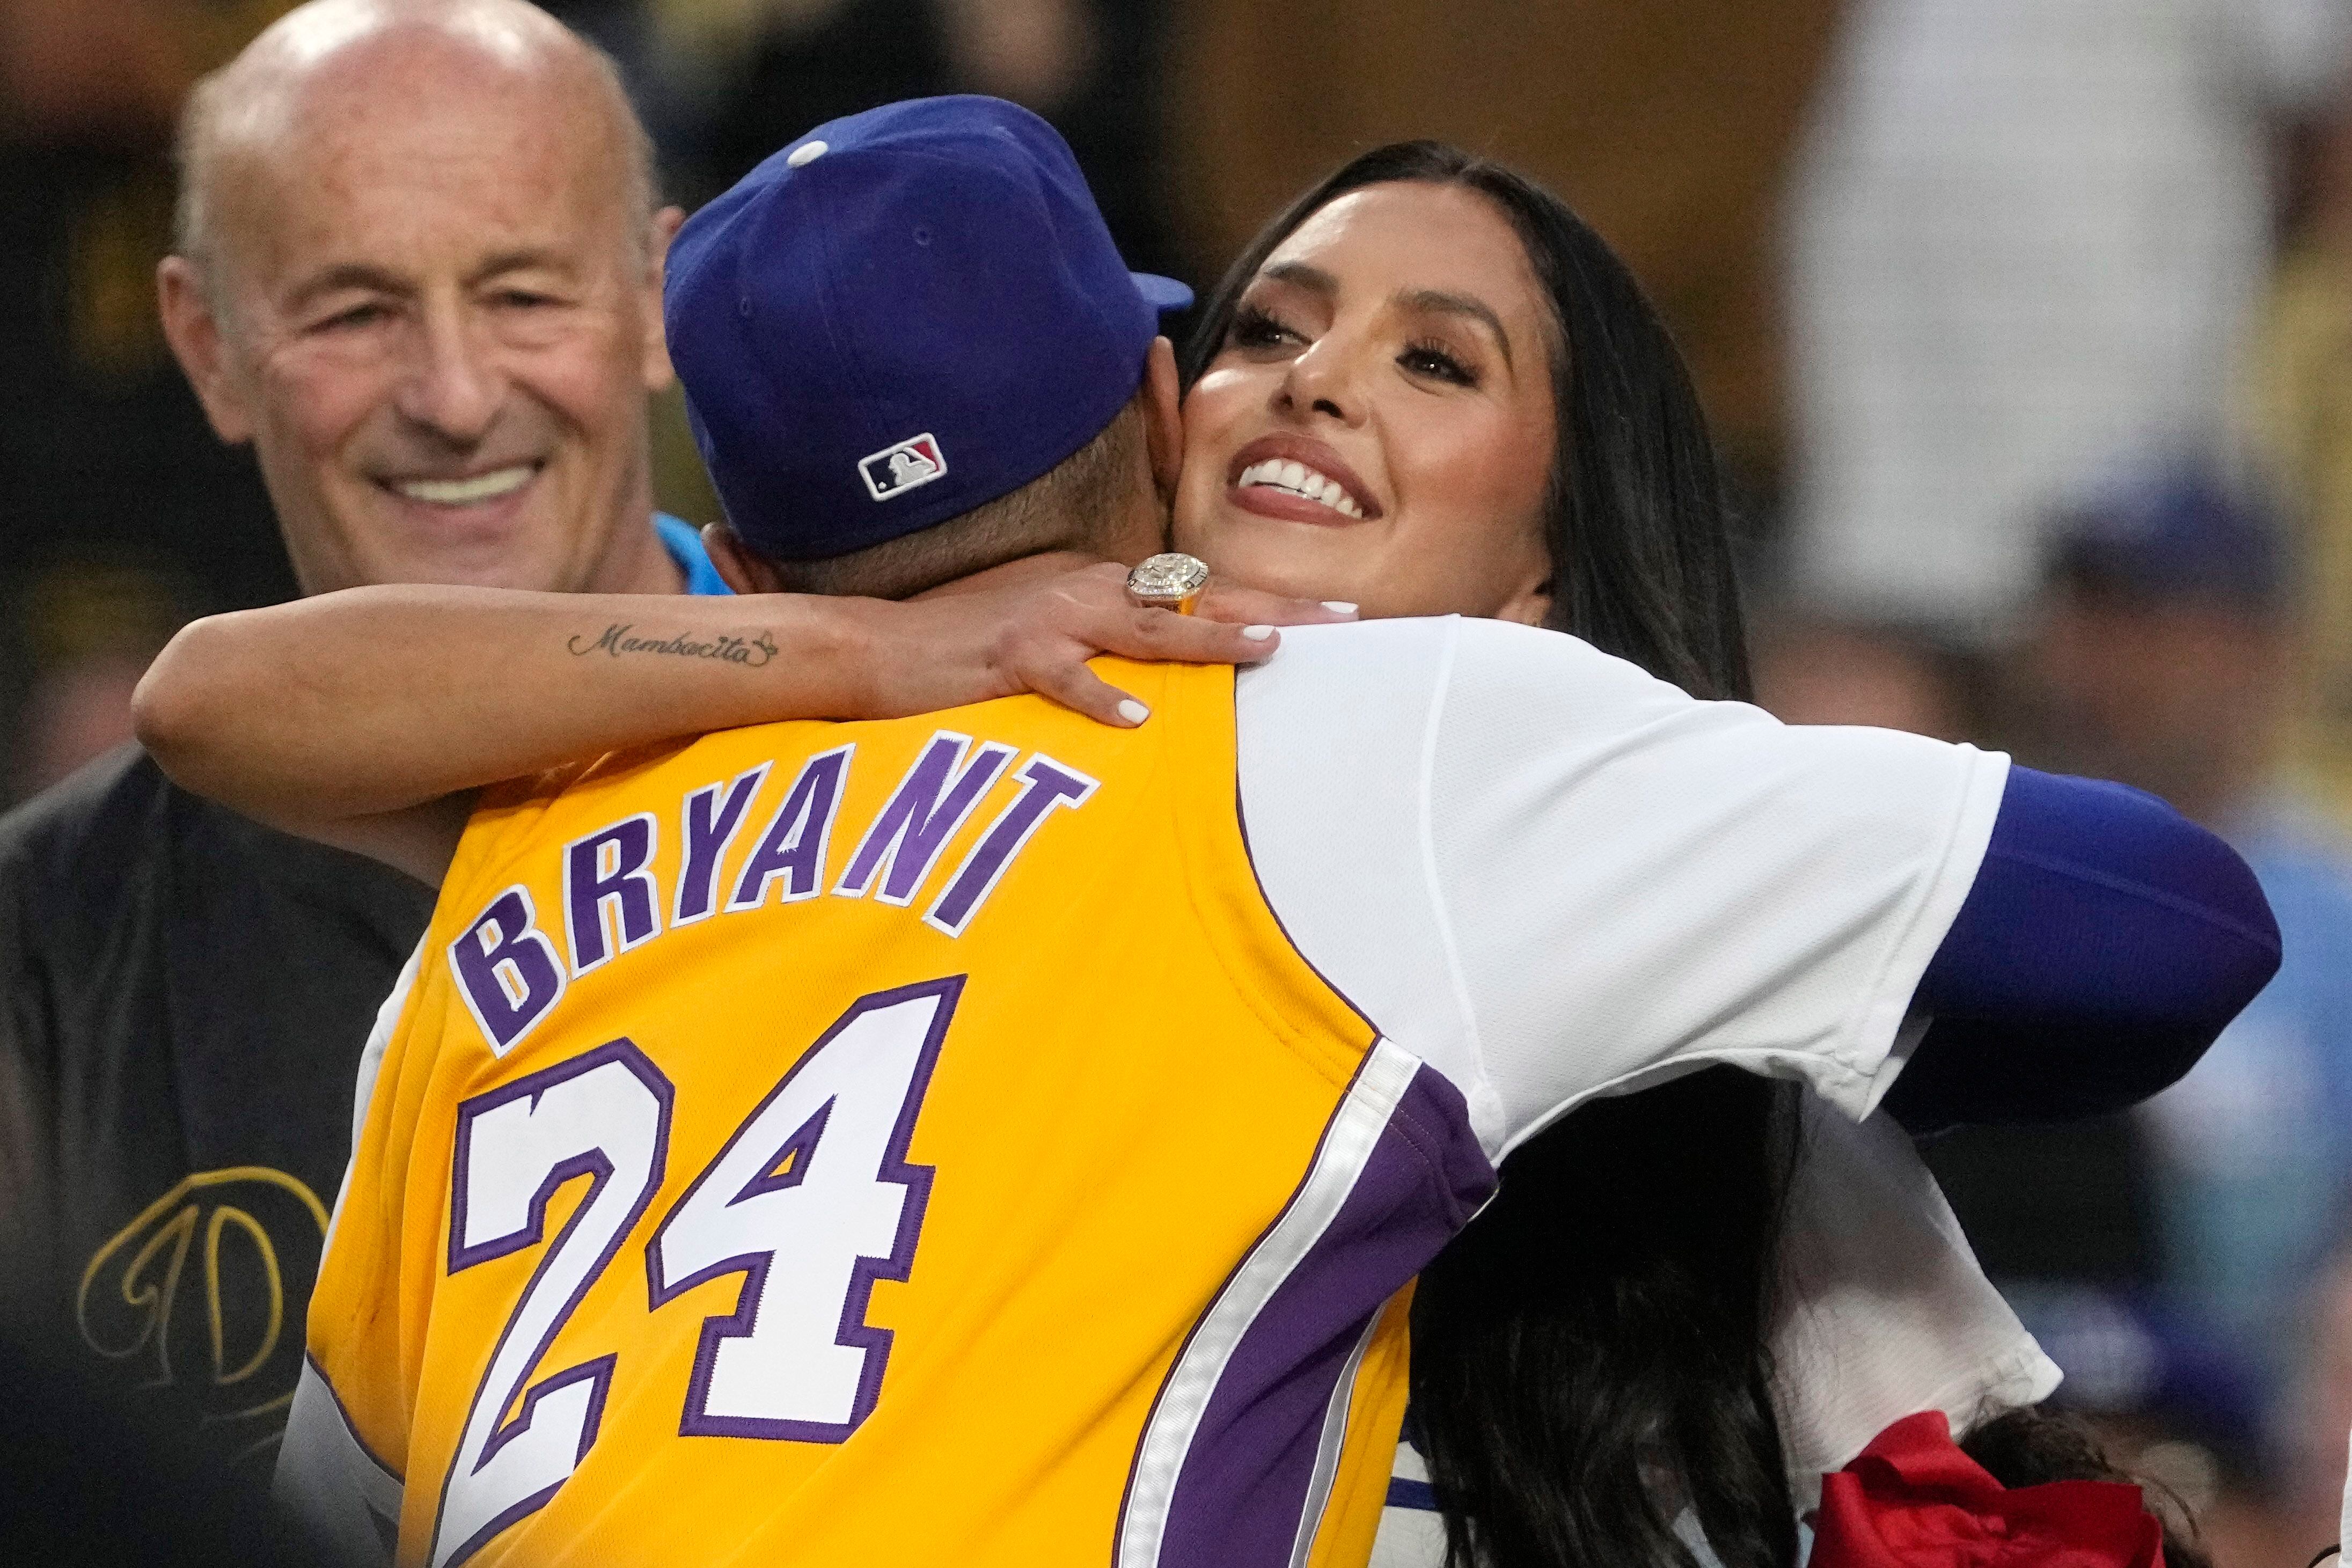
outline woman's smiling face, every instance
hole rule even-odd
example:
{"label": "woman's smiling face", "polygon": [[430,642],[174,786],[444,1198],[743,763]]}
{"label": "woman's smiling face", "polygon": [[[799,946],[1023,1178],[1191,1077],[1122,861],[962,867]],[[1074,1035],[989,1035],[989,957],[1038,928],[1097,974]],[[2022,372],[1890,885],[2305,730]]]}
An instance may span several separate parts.
{"label": "woman's smiling face", "polygon": [[1557,443],[1552,368],[1559,331],[1520,240],[1499,207],[1473,189],[1394,181],[1355,189],[1320,208],[1275,249],[1242,295],[1229,333],[1184,401],[1185,456],[1173,513],[1176,547],[1206,559],[1223,579],[1307,597],[1356,601],[1366,616],[1456,613],[1538,623],[1549,606],[1550,567],[1542,531],[1543,504]]}

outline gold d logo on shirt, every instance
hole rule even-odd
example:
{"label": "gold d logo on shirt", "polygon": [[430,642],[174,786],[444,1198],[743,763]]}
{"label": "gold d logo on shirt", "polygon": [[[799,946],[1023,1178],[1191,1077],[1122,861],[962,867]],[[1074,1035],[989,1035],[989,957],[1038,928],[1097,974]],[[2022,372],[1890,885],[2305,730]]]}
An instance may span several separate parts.
{"label": "gold d logo on shirt", "polygon": [[[287,1407],[299,1372],[301,1319],[330,1217],[323,1205],[300,1179],[267,1166],[240,1166],[191,1174],[173,1185],[99,1249],[81,1274],[76,1305],[79,1331],[93,1351],[114,1361],[147,1358],[149,1387],[197,1383],[205,1398],[207,1426],[273,1415]],[[202,1301],[202,1316],[182,1310],[184,1287]],[[201,1378],[191,1374],[191,1363],[205,1367]]]}

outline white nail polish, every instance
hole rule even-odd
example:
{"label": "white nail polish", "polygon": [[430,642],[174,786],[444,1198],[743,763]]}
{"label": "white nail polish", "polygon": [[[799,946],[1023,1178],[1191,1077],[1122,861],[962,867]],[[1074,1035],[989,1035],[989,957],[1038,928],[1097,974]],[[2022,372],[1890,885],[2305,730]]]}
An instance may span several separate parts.
{"label": "white nail polish", "polygon": [[1324,601],[1323,607],[1337,614],[1351,616],[1358,614],[1359,606],[1356,603],[1341,601]]}
{"label": "white nail polish", "polygon": [[1130,698],[1122,700],[1118,706],[1118,713],[1131,724],[1139,725],[1149,717],[1149,709],[1139,701]]}
{"label": "white nail polish", "polygon": [[1255,625],[1244,627],[1241,635],[1248,640],[1263,642],[1272,637],[1275,628],[1269,625]]}

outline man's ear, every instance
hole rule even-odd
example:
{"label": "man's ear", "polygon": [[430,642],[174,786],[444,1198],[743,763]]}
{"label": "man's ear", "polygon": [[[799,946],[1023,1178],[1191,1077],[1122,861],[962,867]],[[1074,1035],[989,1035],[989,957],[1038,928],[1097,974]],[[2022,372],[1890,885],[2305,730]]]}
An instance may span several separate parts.
{"label": "man's ear", "polygon": [[1172,505],[1181,465],[1183,442],[1178,374],[1172,342],[1163,335],[1155,338],[1150,350],[1141,390],[1149,454],[1156,488],[1163,506]]}
{"label": "man's ear", "polygon": [[772,564],[746,548],[729,525],[721,521],[704,525],[700,536],[713,565],[730,589],[738,595],[769,594],[784,592],[780,577]]}
{"label": "man's ear", "polygon": [[158,308],[168,344],[196,395],[215,433],[225,444],[241,444],[253,438],[255,422],[245,397],[229,371],[226,347],[201,273],[194,263],[181,256],[168,256],[157,266]]}
{"label": "man's ear", "polygon": [[686,216],[681,206],[665,206],[652,216],[646,242],[648,255],[646,320],[643,376],[647,391],[657,393],[667,389],[675,376],[667,348],[663,308],[667,252]]}

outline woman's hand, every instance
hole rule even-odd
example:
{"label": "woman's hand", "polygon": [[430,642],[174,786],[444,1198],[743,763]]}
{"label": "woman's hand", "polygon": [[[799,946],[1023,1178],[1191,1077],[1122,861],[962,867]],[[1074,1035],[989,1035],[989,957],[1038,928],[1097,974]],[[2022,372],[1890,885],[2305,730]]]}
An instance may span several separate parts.
{"label": "woman's hand", "polygon": [[866,680],[850,689],[853,710],[828,717],[871,719],[900,717],[1022,692],[1035,692],[1105,724],[1132,728],[1149,716],[1143,705],[1094,674],[1087,660],[1104,654],[1152,662],[1249,664],[1264,660],[1279,644],[1278,626],[1351,621],[1355,609],[1244,589],[1211,586],[1190,616],[1132,605],[1125,593],[1126,568],[1101,563],[1038,580],[900,603],[856,600],[856,616],[874,646],[859,664]]}

